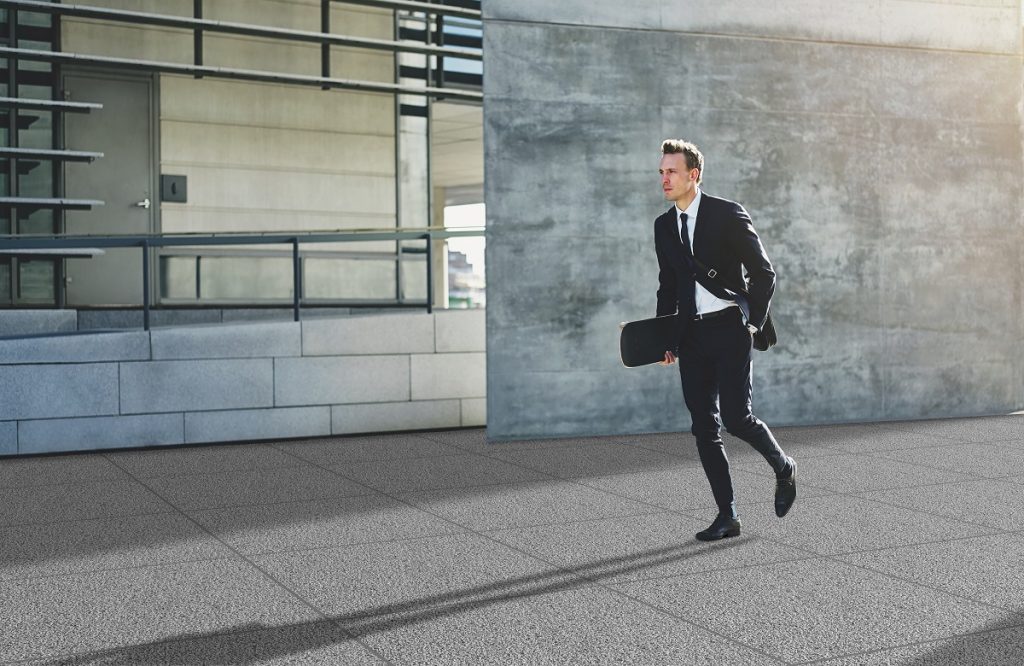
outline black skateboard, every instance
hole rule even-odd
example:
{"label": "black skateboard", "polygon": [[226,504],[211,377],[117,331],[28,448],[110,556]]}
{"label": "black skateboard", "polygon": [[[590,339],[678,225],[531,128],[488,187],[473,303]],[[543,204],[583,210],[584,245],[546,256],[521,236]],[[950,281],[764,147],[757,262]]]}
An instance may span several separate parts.
{"label": "black skateboard", "polygon": [[625,367],[636,367],[663,361],[667,351],[677,348],[678,339],[677,314],[663,316],[629,322],[620,325],[620,359]]}

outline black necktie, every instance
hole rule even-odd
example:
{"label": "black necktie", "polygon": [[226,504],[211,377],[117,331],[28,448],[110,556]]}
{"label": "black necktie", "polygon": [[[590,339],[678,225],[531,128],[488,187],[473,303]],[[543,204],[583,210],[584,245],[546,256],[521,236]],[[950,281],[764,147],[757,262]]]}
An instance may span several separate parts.
{"label": "black necktie", "polygon": [[681,215],[680,235],[680,239],[684,247],[689,251],[688,232],[687,223],[688,215],[684,211]]}

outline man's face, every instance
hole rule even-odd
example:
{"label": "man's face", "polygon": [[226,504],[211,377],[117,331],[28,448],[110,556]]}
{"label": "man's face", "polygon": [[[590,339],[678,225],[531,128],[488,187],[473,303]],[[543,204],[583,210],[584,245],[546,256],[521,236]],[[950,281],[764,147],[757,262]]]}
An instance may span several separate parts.
{"label": "man's face", "polygon": [[696,168],[688,171],[685,157],[682,153],[663,154],[660,163],[659,172],[661,176],[661,184],[666,200],[677,201],[695,189],[697,176],[699,172]]}

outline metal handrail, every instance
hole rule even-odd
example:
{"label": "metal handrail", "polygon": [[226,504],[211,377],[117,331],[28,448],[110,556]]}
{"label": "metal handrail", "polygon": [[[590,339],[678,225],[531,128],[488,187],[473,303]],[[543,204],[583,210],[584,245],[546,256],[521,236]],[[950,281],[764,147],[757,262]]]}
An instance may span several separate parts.
{"label": "metal handrail", "polygon": [[426,276],[427,296],[425,305],[428,313],[432,312],[433,299],[432,268],[432,240],[436,238],[475,236],[482,235],[482,230],[467,229],[458,231],[433,227],[400,231],[319,231],[300,233],[282,233],[278,232],[258,233],[112,235],[0,235],[0,250],[43,250],[81,248],[141,248],[143,255],[143,321],[145,331],[150,329],[150,249],[168,247],[254,245],[288,245],[292,246],[293,282],[293,303],[294,321],[300,321],[302,294],[302,272],[299,249],[300,244],[309,243],[351,242],[389,240],[426,240]]}

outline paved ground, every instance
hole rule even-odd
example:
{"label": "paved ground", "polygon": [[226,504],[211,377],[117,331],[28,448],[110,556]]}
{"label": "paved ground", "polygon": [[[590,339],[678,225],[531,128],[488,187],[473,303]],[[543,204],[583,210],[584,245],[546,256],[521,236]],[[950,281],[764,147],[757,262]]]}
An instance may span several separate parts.
{"label": "paved ground", "polygon": [[745,443],[728,440],[744,535],[711,545],[693,540],[713,515],[710,493],[688,434],[486,444],[482,429],[0,461],[0,661],[76,664],[362,664],[561,664],[594,663],[682,664],[1022,664],[1024,652],[1024,416],[776,430],[783,447],[800,461],[799,498],[790,515],[780,521],[771,510],[774,475]]}

